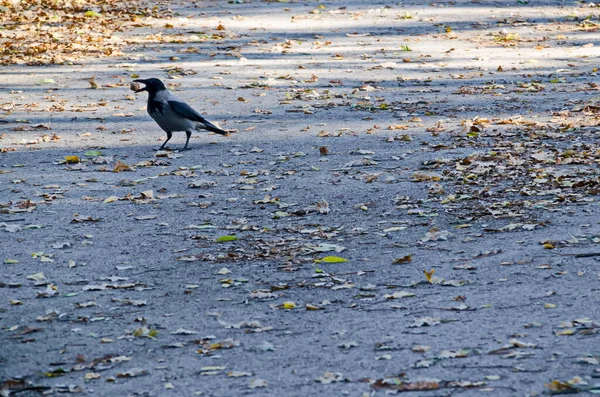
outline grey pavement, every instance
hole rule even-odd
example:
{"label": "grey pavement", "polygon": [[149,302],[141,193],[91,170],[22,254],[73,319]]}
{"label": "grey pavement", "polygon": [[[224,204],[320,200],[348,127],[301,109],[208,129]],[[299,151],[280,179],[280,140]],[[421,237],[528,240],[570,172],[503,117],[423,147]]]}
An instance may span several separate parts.
{"label": "grey pavement", "polygon": [[[80,58],[70,64],[38,66],[4,65],[0,76],[0,395],[205,396],[380,396],[397,393],[415,396],[531,396],[556,392],[592,393],[600,391],[600,270],[598,103],[598,16],[593,4],[564,1],[495,2],[301,1],[161,2],[152,17],[142,16],[113,35],[123,55]],[[159,77],[180,97],[232,133],[228,138],[201,131],[191,136],[191,151],[179,152],[186,134],[175,133],[168,152],[155,152],[166,136],[145,112],[146,94],[131,93],[128,83],[138,78]]]}

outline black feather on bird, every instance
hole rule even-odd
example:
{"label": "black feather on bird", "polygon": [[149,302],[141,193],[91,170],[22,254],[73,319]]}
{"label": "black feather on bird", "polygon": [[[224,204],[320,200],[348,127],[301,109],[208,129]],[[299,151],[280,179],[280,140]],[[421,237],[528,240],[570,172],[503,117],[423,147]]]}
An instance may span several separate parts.
{"label": "black feather on bird", "polygon": [[187,139],[183,150],[187,150],[191,135],[194,130],[202,129],[228,136],[228,132],[220,128],[207,120],[199,113],[186,103],[171,93],[159,79],[154,78],[134,80],[134,83],[143,83],[143,88],[138,84],[132,87],[136,93],[144,91],[148,91],[148,101],[147,110],[149,114],[167,134],[167,139],[160,148],[159,150],[163,150],[175,131],[185,131]]}

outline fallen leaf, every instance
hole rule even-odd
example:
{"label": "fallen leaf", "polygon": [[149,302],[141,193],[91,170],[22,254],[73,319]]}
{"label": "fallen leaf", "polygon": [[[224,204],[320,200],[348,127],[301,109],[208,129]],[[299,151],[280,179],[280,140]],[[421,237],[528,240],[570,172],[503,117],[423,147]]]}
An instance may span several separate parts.
{"label": "fallen leaf", "polygon": [[428,270],[423,270],[423,272],[425,276],[427,281],[430,283],[432,282],[432,277],[435,272],[435,269],[432,268],[431,270],[427,271]]}
{"label": "fallen leaf", "polygon": [[391,263],[396,264],[403,264],[410,263],[412,260],[412,254],[409,254],[402,257],[396,259]]}
{"label": "fallen leaf", "polygon": [[196,331],[180,328],[175,331],[171,332],[171,334],[176,335],[189,335],[198,334],[198,332]]}
{"label": "fallen leaf", "polygon": [[414,297],[416,296],[414,293],[406,291],[396,291],[395,293],[389,294],[384,295],[384,298],[387,299],[398,299],[410,297]]}
{"label": "fallen leaf", "polygon": [[119,200],[119,197],[117,196],[108,196],[103,202],[104,204],[109,203],[111,203]]}
{"label": "fallen leaf", "polygon": [[250,389],[261,388],[267,387],[268,383],[265,380],[257,378],[255,379],[254,379],[249,383],[249,387]]}
{"label": "fallen leaf", "polygon": [[238,237],[231,235],[225,235],[217,238],[216,241],[220,243],[234,241],[238,240]]}
{"label": "fallen leaf", "polygon": [[316,259],[315,262],[319,263],[323,262],[324,263],[339,263],[348,262],[348,259],[336,256],[327,256],[321,259]]}
{"label": "fallen leaf", "polygon": [[149,374],[148,373],[148,371],[144,369],[137,368],[133,368],[123,373],[117,373],[117,378],[129,378],[141,376]]}
{"label": "fallen leaf", "polygon": [[297,305],[293,302],[291,301],[286,301],[285,303],[284,301],[282,305],[284,309],[291,310],[295,308],[296,306]]}
{"label": "fallen leaf", "polygon": [[80,160],[78,156],[72,155],[70,156],[65,156],[65,162],[68,164],[75,164],[80,162]]}

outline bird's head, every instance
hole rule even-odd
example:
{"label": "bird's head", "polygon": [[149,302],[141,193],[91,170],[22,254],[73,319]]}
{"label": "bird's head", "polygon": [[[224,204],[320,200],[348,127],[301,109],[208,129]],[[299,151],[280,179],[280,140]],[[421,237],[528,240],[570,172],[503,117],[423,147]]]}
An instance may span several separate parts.
{"label": "bird's head", "polygon": [[137,93],[144,91],[146,91],[150,94],[156,93],[162,90],[166,90],[166,88],[162,81],[156,78],[152,78],[148,79],[138,79],[133,81],[133,83],[142,83],[144,86],[140,88],[138,84],[134,87],[132,84],[132,89]]}

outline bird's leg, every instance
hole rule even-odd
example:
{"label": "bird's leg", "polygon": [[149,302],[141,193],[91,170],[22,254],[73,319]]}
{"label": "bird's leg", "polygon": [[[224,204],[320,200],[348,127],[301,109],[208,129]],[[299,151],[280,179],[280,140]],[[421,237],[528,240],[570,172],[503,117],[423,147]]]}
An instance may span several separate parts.
{"label": "bird's leg", "polygon": [[190,131],[186,131],[186,137],[187,137],[185,145],[182,150],[189,150],[188,145],[190,138],[192,134],[192,132]]}
{"label": "bird's leg", "polygon": [[172,138],[172,132],[168,131],[166,132],[167,136],[167,139],[162,145],[159,149],[159,150],[163,150],[168,141]]}

